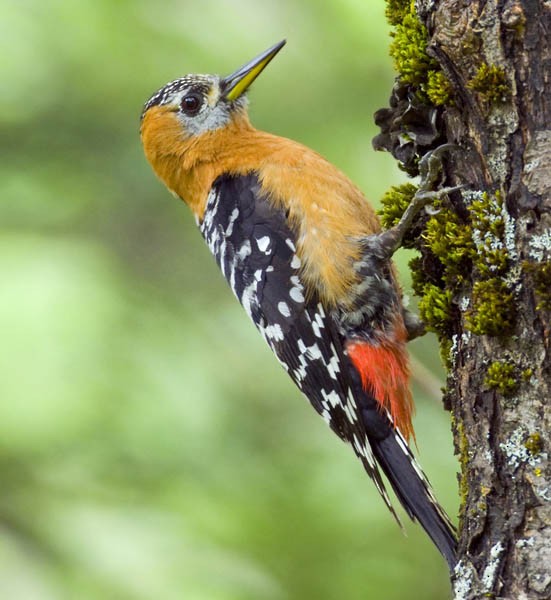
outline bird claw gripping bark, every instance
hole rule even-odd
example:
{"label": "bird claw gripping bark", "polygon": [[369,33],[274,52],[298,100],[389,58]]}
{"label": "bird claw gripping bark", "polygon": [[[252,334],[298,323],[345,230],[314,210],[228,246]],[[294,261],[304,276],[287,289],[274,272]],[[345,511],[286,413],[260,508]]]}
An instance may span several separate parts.
{"label": "bird claw gripping bark", "polygon": [[[382,246],[386,249],[389,259],[401,245],[403,238],[410,228],[414,220],[421,210],[431,203],[453,192],[463,189],[466,185],[446,186],[435,190],[443,170],[442,157],[444,153],[459,147],[449,143],[440,146],[424,155],[419,163],[420,181],[418,189],[412,200],[403,214],[400,220],[395,226],[380,234]],[[432,209],[434,215],[438,209]]]}
{"label": "bird claw gripping bark", "polygon": [[418,337],[422,337],[427,332],[425,323],[416,314],[409,310],[410,309],[405,308],[403,312],[404,324],[406,328],[408,341],[412,341],[414,339]]}

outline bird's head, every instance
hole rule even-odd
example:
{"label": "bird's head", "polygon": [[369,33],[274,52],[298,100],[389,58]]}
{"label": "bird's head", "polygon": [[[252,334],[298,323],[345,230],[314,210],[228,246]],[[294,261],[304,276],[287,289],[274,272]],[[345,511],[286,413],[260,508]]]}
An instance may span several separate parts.
{"label": "bird's head", "polygon": [[222,128],[228,124],[236,113],[243,113],[247,106],[246,92],[256,78],[285,44],[284,39],[244,65],[227,77],[221,77],[217,75],[186,75],[167,84],[157,91],[145,104],[142,114],[142,137],[148,120],[156,121],[164,116],[172,126],[179,126],[183,137],[199,136],[204,133]]}
{"label": "bird's head", "polygon": [[252,83],[286,42],[282,41],[267,50],[225,78],[214,75],[188,75],[165,85],[146,102],[141,116],[141,137],[146,157],[157,175],[175,195],[185,200],[196,214],[201,214],[212,182],[222,172],[234,172],[242,162],[243,155],[238,149],[238,140],[246,138],[254,131],[248,120],[246,92]]}

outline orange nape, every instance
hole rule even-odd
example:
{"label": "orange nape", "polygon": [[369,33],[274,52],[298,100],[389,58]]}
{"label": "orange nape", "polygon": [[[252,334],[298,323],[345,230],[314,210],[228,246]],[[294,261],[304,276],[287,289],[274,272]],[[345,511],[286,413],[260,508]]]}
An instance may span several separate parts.
{"label": "orange nape", "polygon": [[409,386],[409,367],[407,353],[405,347],[405,341],[394,339],[386,339],[376,345],[357,340],[351,341],[346,344],[348,354],[354,366],[359,372],[364,389],[377,400],[381,409],[388,410],[392,417],[395,426],[407,440],[411,437],[415,438],[412,422],[412,417],[414,410],[412,395]]}

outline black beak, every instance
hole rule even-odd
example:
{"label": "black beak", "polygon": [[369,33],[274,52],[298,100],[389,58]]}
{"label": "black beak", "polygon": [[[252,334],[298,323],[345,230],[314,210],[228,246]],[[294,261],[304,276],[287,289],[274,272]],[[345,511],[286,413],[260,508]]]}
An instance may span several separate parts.
{"label": "black beak", "polygon": [[232,101],[240,97],[249,87],[252,83],[285,44],[287,40],[282,40],[250,61],[228,76],[221,80],[222,97],[227,100]]}

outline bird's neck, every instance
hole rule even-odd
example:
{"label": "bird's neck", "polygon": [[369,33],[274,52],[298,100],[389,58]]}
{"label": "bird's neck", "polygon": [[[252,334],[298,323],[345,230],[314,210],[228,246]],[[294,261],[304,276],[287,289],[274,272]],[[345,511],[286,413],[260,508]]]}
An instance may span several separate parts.
{"label": "bird's neck", "polygon": [[[168,134],[165,128],[163,135],[155,136],[155,127],[143,128],[144,144],[148,157],[153,165],[156,173],[172,192],[186,202],[196,216],[202,219],[209,191],[217,177],[223,174],[241,175],[255,171],[277,146],[279,138],[257,130],[251,125],[246,113],[242,112],[234,117],[231,122],[223,128],[207,132],[198,136],[184,137],[177,128],[181,127],[178,123],[174,123],[174,131]],[[167,137],[174,140],[173,144],[167,145]]]}

